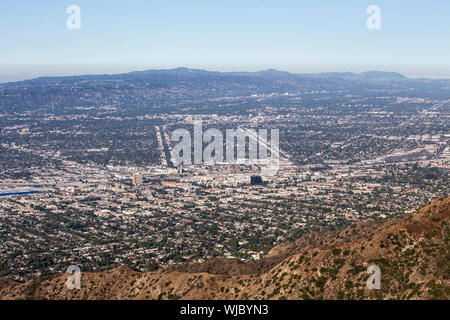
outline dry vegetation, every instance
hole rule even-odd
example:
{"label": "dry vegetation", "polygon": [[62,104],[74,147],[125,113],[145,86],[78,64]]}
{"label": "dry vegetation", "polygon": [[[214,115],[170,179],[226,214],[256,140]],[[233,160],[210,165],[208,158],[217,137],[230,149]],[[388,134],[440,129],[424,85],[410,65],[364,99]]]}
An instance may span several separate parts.
{"label": "dry vegetation", "polygon": [[[68,290],[65,285],[67,273],[38,278],[21,284],[8,279],[0,279],[0,298],[5,299],[450,299],[450,260],[449,239],[450,197],[435,200],[415,213],[383,222],[366,221],[340,231],[316,234],[303,237],[294,242],[275,247],[264,259],[246,264],[230,260],[215,260],[199,265],[180,266],[175,270],[164,270],[146,273],[137,272],[125,265],[107,272],[82,274],[82,290]],[[377,264],[382,270],[381,290],[369,290],[366,286],[367,275],[366,270],[370,264]]]}

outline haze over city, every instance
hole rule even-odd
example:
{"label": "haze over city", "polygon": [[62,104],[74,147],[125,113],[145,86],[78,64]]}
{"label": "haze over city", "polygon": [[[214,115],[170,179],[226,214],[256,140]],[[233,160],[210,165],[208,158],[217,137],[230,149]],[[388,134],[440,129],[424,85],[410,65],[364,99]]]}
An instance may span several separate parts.
{"label": "haze over city", "polygon": [[[421,1],[331,1],[276,1],[272,0],[226,1],[150,1],[136,0],[124,2],[98,1],[44,1],[3,1],[0,5],[0,39],[2,46],[0,53],[1,82],[20,80],[41,76],[58,75],[117,73],[151,69],[167,69],[183,67],[222,71],[254,71],[274,69],[298,73],[341,72],[360,72],[374,70],[399,72],[411,77],[450,78],[450,60],[447,55],[450,50],[450,22],[448,18],[450,2],[443,0]],[[66,29],[67,7],[74,4],[81,8],[81,30]],[[365,26],[368,15],[365,9],[374,4],[381,8],[381,30],[370,30]]]}

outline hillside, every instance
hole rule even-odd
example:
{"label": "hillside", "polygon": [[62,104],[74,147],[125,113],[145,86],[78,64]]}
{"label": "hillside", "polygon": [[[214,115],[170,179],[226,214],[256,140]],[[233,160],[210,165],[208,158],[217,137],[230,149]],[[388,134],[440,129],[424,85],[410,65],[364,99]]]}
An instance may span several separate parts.
{"label": "hillside", "polygon": [[[68,290],[65,285],[67,274],[62,274],[39,278],[23,283],[18,283],[8,279],[0,279],[0,299],[323,299],[450,299],[450,256],[449,243],[450,197],[435,200],[416,212],[384,222],[367,221],[339,231],[330,231],[303,237],[294,242],[283,244],[272,249],[264,259],[247,264],[241,264],[234,260],[217,260],[198,265],[180,266],[175,270],[163,270],[145,273],[137,272],[125,265],[107,272],[82,274],[81,290]],[[380,290],[370,290],[366,287],[367,265],[378,264],[382,273]]]}

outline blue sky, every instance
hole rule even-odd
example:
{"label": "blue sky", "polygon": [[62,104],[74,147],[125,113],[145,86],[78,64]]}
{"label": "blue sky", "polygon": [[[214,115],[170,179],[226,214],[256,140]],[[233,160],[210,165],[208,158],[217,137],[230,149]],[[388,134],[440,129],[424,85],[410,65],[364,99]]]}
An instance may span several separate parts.
{"label": "blue sky", "polygon": [[[316,0],[312,1],[266,0],[166,0],[162,1],[142,0],[70,0],[0,0],[0,81],[10,81],[44,75],[59,75],[97,73],[113,73],[137,70],[185,67],[224,71],[251,71],[272,68],[301,73],[311,72],[384,70],[401,72],[410,76],[443,77],[450,78],[450,0]],[[369,30],[366,26],[367,15],[366,8],[370,5],[378,5],[381,9],[381,30]],[[81,7],[81,30],[67,30],[67,7],[73,4]]]}

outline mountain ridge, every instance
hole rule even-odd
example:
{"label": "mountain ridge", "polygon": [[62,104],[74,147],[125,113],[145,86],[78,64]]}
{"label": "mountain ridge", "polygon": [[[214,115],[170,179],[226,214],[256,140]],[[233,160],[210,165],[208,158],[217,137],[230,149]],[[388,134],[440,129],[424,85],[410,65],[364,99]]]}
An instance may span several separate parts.
{"label": "mountain ridge", "polygon": [[[65,285],[67,274],[57,274],[33,279],[24,283],[20,283],[0,277],[0,299],[191,299],[197,300],[210,299],[448,299],[450,295],[449,281],[450,277],[450,250],[449,243],[450,197],[444,197],[433,201],[417,211],[384,222],[368,221],[353,225],[342,230],[302,237],[295,241],[277,246],[262,260],[262,269],[249,272],[238,272],[231,270],[227,273],[217,270],[184,270],[171,271],[167,269],[143,273],[124,265],[109,271],[95,273],[83,272],[81,290],[68,290]],[[367,275],[366,270],[370,264],[377,264],[381,270],[381,290],[369,290],[366,286]],[[268,263],[277,257],[281,260],[265,268],[264,261]]]}
{"label": "mountain ridge", "polygon": [[359,73],[347,72],[302,73],[294,73],[272,69],[251,72],[241,71],[222,72],[216,71],[212,71],[201,69],[194,69],[183,67],[170,69],[154,69],[113,74],[89,74],[62,76],[45,76],[18,81],[2,83],[3,85],[10,84],[14,84],[28,82],[51,81],[57,80],[61,81],[80,80],[105,80],[109,79],[113,80],[122,78],[126,79],[131,78],[143,78],[151,76],[173,76],[190,77],[207,76],[230,77],[236,76],[243,77],[284,78],[290,79],[327,78],[333,78],[358,81],[394,81],[411,80],[402,74],[396,72],[376,71],[367,71]]}

